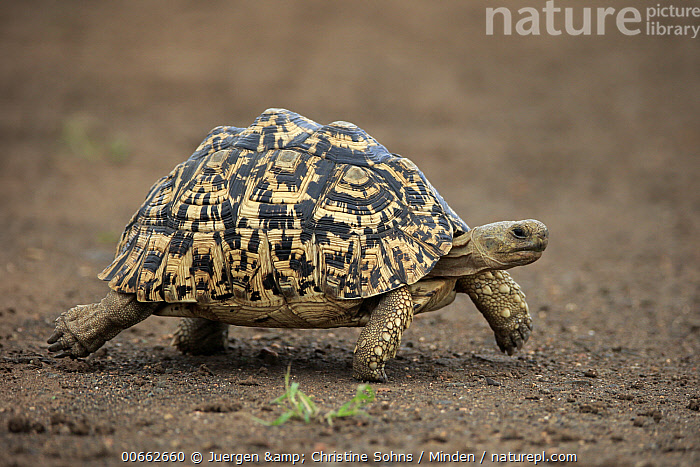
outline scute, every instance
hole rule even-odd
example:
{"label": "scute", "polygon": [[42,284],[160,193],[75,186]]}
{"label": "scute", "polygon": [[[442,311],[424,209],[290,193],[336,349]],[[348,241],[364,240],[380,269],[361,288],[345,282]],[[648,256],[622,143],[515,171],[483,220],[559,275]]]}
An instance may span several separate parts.
{"label": "scute", "polygon": [[124,230],[114,262],[99,275],[116,291],[137,294],[140,301],[192,302],[205,303],[218,302],[268,307],[319,299],[323,293],[342,300],[374,296],[420,280],[451,247],[453,236],[468,230],[468,226],[456,215],[413,163],[390,152],[361,129],[345,121],[323,126],[285,109],[269,109],[248,128],[217,127],[205,139],[191,157],[153,185],[145,201]]}

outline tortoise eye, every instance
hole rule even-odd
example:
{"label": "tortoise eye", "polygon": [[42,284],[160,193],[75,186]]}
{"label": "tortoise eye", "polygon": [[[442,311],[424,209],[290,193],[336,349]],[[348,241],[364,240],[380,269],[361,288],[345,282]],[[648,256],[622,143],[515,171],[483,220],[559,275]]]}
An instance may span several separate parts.
{"label": "tortoise eye", "polygon": [[527,238],[527,234],[523,228],[519,227],[515,227],[512,231],[513,236],[518,239],[523,239]]}

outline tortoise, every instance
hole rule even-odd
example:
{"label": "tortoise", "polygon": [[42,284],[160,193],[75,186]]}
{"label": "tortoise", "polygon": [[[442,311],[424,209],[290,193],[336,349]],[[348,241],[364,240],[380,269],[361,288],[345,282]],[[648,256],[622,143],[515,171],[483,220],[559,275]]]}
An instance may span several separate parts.
{"label": "tortoise", "polygon": [[191,156],[154,184],[122,234],[113,262],[98,275],[111,289],[99,303],[79,305],[61,314],[48,342],[56,357],[85,357],[119,333],[152,315],[182,317],[172,344],[185,353],[208,354],[226,349],[228,325],[287,328],[363,327],[353,354],[353,376],[359,380],[386,381],[385,362],[394,357],[414,314],[435,310],[450,304],[458,293],[467,293],[493,329],[499,349],[511,355],[527,341],[533,325],[523,291],[504,269],[531,263],[540,257],[548,242],[547,226],[536,220],[502,221],[471,228],[453,211],[412,161],[389,151],[359,127],[341,120],[324,126],[286,109],[268,109],[247,128],[223,126],[213,129]]}

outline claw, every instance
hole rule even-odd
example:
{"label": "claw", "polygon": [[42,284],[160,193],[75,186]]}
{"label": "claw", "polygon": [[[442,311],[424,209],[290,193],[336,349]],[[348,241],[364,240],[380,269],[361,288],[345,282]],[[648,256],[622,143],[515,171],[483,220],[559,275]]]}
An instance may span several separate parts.
{"label": "claw", "polygon": [[58,353],[53,355],[54,358],[60,358],[71,357],[72,359],[72,355],[69,353],[65,351],[62,351]]}
{"label": "claw", "polygon": [[509,355],[513,355],[515,348],[516,350],[517,345],[513,336],[509,333],[504,333],[502,334],[496,334],[496,342],[501,352]]}
{"label": "claw", "polygon": [[[61,337],[63,333],[61,331],[55,330],[52,335],[51,335],[47,341],[48,344],[53,344],[57,342]],[[49,351],[53,351],[50,346]]]}
{"label": "claw", "polygon": [[48,347],[48,352],[55,352],[59,351],[64,350],[64,346],[62,342],[56,342],[56,340],[53,341],[55,342],[48,342],[52,344]]}
{"label": "claw", "polygon": [[523,347],[524,343],[524,342],[521,336],[520,335],[516,335],[513,340],[518,350],[519,350]]}
{"label": "claw", "polygon": [[506,353],[507,351],[507,349],[501,342],[497,340],[497,344],[499,348],[502,353]]}
{"label": "claw", "polygon": [[382,367],[381,371],[377,371],[372,374],[362,374],[355,372],[353,373],[353,377],[358,380],[374,382],[387,382],[388,378],[384,369]]}

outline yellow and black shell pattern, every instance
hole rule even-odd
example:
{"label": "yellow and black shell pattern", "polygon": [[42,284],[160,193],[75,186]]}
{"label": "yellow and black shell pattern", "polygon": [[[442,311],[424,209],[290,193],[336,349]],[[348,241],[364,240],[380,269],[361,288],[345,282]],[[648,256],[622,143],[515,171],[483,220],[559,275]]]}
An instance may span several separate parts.
{"label": "yellow and black shell pattern", "polygon": [[138,300],[261,307],[335,299],[354,299],[375,296],[422,279],[451,247],[453,237],[470,228],[457,216],[411,160],[392,154],[364,131],[345,121],[323,126],[285,109],[268,109],[248,129],[226,126],[214,128],[190,158],[154,184],[141,208],[135,213],[122,235],[114,261],[99,275],[114,291],[137,294]]}

